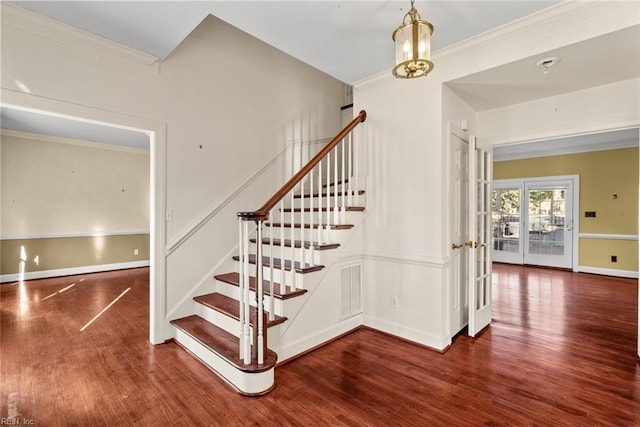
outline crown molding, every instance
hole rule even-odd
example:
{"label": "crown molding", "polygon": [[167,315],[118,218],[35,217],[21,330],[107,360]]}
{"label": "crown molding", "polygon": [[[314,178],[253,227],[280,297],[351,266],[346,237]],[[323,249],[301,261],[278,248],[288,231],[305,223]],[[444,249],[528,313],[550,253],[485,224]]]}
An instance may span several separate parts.
{"label": "crown molding", "polygon": [[19,138],[35,141],[81,146],[90,148],[107,150],[125,152],[137,154],[149,155],[150,151],[149,149],[138,148],[90,141],[64,137],[34,133],[19,131],[4,129],[0,129],[0,136]]}
{"label": "crown molding", "polygon": [[[640,24],[640,3],[633,1],[573,1],[569,0],[558,4],[489,30],[434,52],[433,56],[434,60],[441,59],[449,56],[464,55],[486,51],[493,51],[496,47],[496,42],[502,42],[510,44],[525,41],[538,34],[552,34],[557,32],[559,28],[566,29],[578,23],[590,28],[589,38],[597,36],[591,29],[596,28],[600,30],[599,35],[631,26]],[[576,42],[585,38],[580,34],[576,34]],[[589,21],[593,21],[592,26],[588,25]]]}
{"label": "crown molding", "polygon": [[90,54],[118,62],[128,62],[146,66],[150,66],[159,62],[159,58],[108,39],[77,28],[56,20],[3,1],[0,6],[1,12],[1,25],[10,26],[22,31],[28,32],[64,45],[72,47]]}

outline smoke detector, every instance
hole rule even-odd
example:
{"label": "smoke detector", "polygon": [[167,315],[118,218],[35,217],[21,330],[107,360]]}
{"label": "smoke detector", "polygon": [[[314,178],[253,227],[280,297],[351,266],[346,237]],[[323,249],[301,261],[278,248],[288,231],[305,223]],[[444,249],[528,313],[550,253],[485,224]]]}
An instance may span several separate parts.
{"label": "smoke detector", "polygon": [[543,70],[544,73],[547,74],[548,70],[559,62],[560,58],[558,57],[549,57],[539,61],[536,65]]}

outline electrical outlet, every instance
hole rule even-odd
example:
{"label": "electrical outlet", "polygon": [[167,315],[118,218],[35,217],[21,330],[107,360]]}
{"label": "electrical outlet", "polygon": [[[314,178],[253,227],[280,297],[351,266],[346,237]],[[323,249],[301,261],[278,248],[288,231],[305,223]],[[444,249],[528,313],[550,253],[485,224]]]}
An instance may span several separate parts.
{"label": "electrical outlet", "polygon": [[135,248],[133,251],[133,255],[135,256],[139,255],[139,249]]}
{"label": "electrical outlet", "polygon": [[613,263],[617,263],[617,257],[616,255],[612,255],[611,258],[611,262]]}
{"label": "electrical outlet", "polygon": [[166,221],[169,222],[173,221],[174,213],[172,209],[166,211]]}
{"label": "electrical outlet", "polygon": [[398,308],[398,297],[396,296],[392,296],[391,300],[391,304],[393,308]]}

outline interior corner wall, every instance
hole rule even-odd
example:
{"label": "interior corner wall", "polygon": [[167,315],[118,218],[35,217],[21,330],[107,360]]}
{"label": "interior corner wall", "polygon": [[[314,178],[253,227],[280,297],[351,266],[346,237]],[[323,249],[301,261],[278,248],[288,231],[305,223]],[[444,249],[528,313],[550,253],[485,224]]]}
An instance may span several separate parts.
{"label": "interior corner wall", "polygon": [[88,142],[68,143],[54,142],[41,135],[10,136],[3,133],[0,139],[1,165],[1,205],[2,212],[0,244],[3,248],[0,274],[4,279],[17,275],[22,255],[26,277],[40,277],[44,272],[73,270],[82,267],[90,267],[95,270],[108,269],[113,265],[149,262],[149,151],[99,147]]}
{"label": "interior corner wall", "polygon": [[[571,175],[580,175],[579,214],[579,269],[584,270],[594,269],[622,270],[632,272],[638,272],[638,224],[639,148],[631,148],[505,161],[494,162],[494,179],[515,179],[533,177]],[[584,217],[584,211],[595,211],[597,216],[593,218]],[[618,257],[616,262],[611,261],[612,254]]]}
{"label": "interior corner wall", "polygon": [[[371,149],[367,189],[364,284],[366,290],[364,304],[364,323],[441,350],[451,341],[445,320],[449,311],[446,286],[449,275],[446,218],[450,213],[446,188],[446,139],[443,131],[446,115],[443,109],[444,85],[449,81],[548,51],[638,23],[638,4],[616,2],[564,2],[558,6],[433,53],[434,70],[425,78],[409,80],[395,79],[389,70],[354,84],[354,110],[367,109],[368,143]],[[481,118],[477,113],[477,132],[480,144],[490,144],[482,139]],[[398,296],[398,309],[392,307],[392,296]]]}
{"label": "interior corner wall", "polygon": [[[19,92],[27,91],[30,97],[52,100],[165,124],[166,144],[166,176],[156,177],[166,183],[166,209],[172,219],[166,223],[166,241],[171,242],[184,237],[187,241],[166,255],[166,282],[156,284],[166,296],[166,303],[156,309],[168,314],[199,282],[213,280],[208,273],[233,250],[237,239],[235,212],[257,208],[285,180],[282,170],[272,170],[264,176],[259,174],[289,143],[333,137],[340,129],[340,112],[346,84],[209,15],[167,58],[151,65],[131,59],[135,54],[114,44],[108,54],[94,47],[106,41],[52,20],[41,17],[8,3],[3,3],[1,26],[2,91]],[[260,175],[251,188],[243,189],[243,184]],[[276,168],[284,162],[274,162]]]}

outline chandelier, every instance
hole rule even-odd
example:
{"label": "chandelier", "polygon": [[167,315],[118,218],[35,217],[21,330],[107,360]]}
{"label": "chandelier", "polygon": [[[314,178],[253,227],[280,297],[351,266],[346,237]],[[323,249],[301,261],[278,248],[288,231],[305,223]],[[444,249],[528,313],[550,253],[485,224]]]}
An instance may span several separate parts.
{"label": "chandelier", "polygon": [[414,0],[411,0],[411,9],[405,14],[402,24],[392,33],[392,38],[395,43],[395,52],[396,64],[393,70],[394,76],[398,78],[415,78],[425,76],[433,69],[433,64],[430,59],[431,55],[430,39],[433,32],[433,27],[430,22],[422,20],[419,13],[414,6]]}

